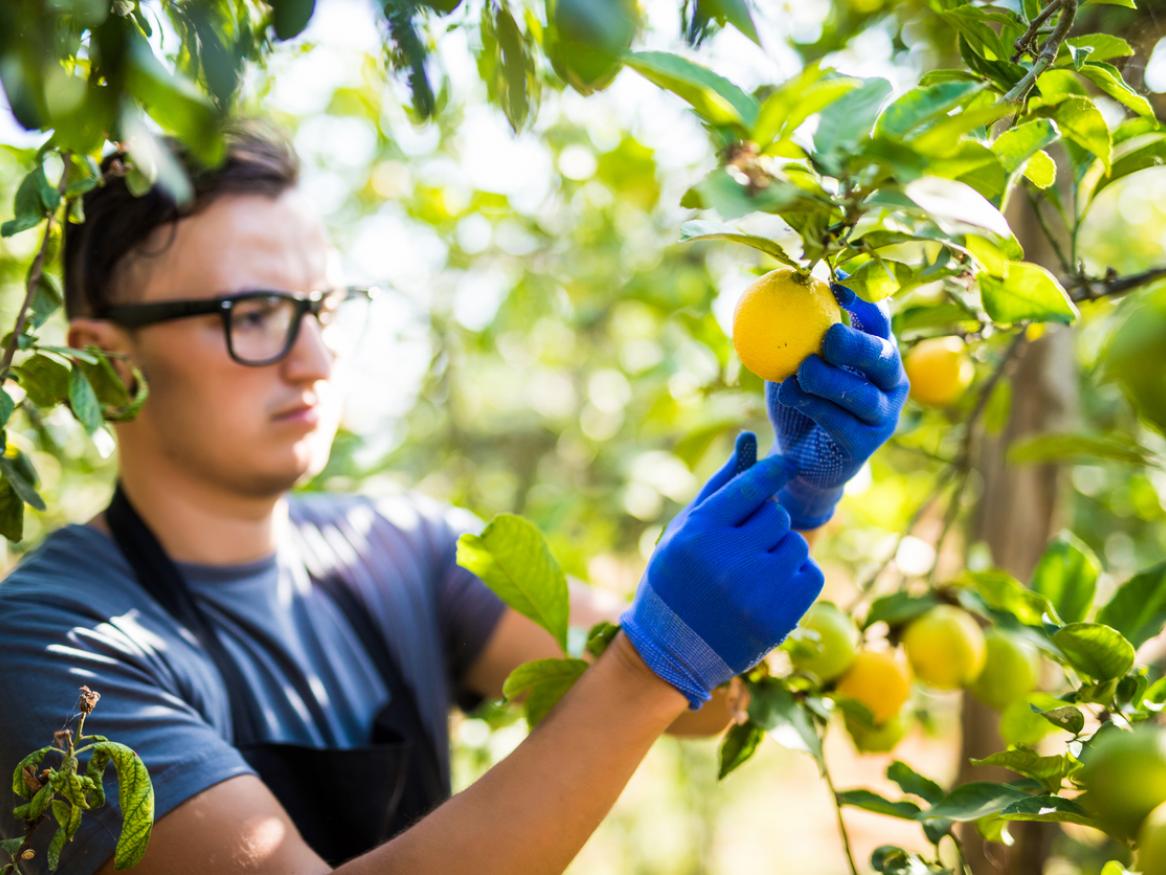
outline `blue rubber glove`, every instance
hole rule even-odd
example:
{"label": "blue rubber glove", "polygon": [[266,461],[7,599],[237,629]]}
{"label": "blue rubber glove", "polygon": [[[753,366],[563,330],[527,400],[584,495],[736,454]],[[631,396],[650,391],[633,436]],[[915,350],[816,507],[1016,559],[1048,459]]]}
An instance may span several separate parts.
{"label": "blue rubber glove", "polygon": [[836,284],[831,286],[840,305],[850,312],[853,325],[835,324],[824,335],[821,353],[806,357],[794,375],[780,383],[766,382],[767,409],[776,434],[776,451],[795,463],[798,472],[780,491],[777,498],[789,513],[795,530],[815,529],[830,518],[847,482],[893,433],[910,388],[885,306],[860,300],[850,289]]}
{"label": "blue rubber glove", "polygon": [[776,455],[756,462],[756,437],[748,431],[739,436],[733,458],[709,480],[695,500],[679,514],[658,542],[632,604],[620,618],[624,633],[650,669],[685,695],[695,710],[711,697],[711,690],[752,667],[787,636],[821,590],[824,576],[809,555],[807,541],[791,529],[788,514],[771,498],[790,476],[789,462]]}

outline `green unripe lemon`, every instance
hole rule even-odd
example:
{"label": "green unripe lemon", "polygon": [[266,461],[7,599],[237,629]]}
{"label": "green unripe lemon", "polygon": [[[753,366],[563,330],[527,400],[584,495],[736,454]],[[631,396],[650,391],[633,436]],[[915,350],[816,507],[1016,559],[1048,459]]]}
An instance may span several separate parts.
{"label": "green unripe lemon", "polygon": [[1166,875],[1166,803],[1162,803],[1152,810],[1143,823],[1138,833],[1137,870],[1145,875]]}
{"label": "green unripe lemon", "polygon": [[880,725],[868,726],[857,720],[847,719],[846,726],[857,751],[864,753],[884,753],[893,750],[904,737],[908,725],[901,713],[895,715]]}
{"label": "green unripe lemon", "polygon": [[1080,801],[1106,826],[1124,836],[1133,836],[1149,813],[1166,800],[1166,730],[1156,727],[1142,726],[1132,731],[1106,729],[1081,753],[1085,764],[1079,775],[1086,792]]}
{"label": "green unripe lemon", "polygon": [[545,32],[544,47],[556,73],[574,89],[585,95],[607,87],[620,70],[624,53],[630,48],[640,24],[640,11],[636,0],[546,0],[548,28]]}
{"label": "green unripe lemon", "polygon": [[986,647],[983,633],[973,617],[965,611],[950,605],[940,605],[931,609],[908,626],[903,638],[903,645],[917,677],[926,684],[939,690],[953,690],[965,686],[978,676],[984,665],[986,657]]}
{"label": "green unripe lemon", "polygon": [[811,607],[799,624],[799,630],[804,633],[813,633],[804,636],[798,647],[791,654],[791,661],[796,669],[812,675],[822,682],[827,683],[842,675],[851,666],[857,652],[860,634],[852,619],[831,602],[818,602]]}
{"label": "green unripe lemon", "polygon": [[1039,681],[1040,667],[1040,655],[1035,646],[1013,634],[992,627],[984,634],[986,657],[983,669],[970,687],[971,691],[979,700],[995,709],[1000,710],[1035,689]]}

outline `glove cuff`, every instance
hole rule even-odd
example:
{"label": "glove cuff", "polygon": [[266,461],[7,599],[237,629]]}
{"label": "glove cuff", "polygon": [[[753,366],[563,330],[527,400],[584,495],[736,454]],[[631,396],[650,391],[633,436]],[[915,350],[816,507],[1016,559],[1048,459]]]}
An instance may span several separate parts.
{"label": "glove cuff", "polygon": [[698,709],[711,698],[711,690],[732,678],[736,673],[693,629],[660,598],[645,580],[633,606],[624,612],[620,619],[622,630],[646,664],[652,671],[688,698],[691,710]]}
{"label": "glove cuff", "polygon": [[778,493],[778,501],[790,516],[792,529],[806,531],[820,527],[833,516],[835,506],[843,495],[844,487],[834,487],[825,489],[808,484],[798,477],[786,484]]}

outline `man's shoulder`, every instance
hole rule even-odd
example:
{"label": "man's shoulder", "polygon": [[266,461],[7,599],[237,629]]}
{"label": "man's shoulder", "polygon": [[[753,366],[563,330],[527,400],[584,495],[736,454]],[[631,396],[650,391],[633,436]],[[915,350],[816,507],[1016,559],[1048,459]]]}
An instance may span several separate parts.
{"label": "man's shoulder", "polygon": [[65,526],[50,533],[40,545],[23,557],[0,581],[0,604],[30,599],[40,603],[91,603],[118,589],[117,582],[128,580],[129,567],[113,542],[104,534],[90,526],[75,524]]}

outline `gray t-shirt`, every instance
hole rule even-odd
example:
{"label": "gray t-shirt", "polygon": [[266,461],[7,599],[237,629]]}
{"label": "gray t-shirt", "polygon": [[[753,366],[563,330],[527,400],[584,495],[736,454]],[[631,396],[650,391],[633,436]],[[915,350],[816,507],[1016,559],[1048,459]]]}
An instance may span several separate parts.
{"label": "gray t-shirt", "polygon": [[[274,556],[241,566],[180,565],[189,587],[243,672],[265,718],[265,739],[316,746],[327,741],[279,667],[289,660],[300,667],[342,747],[366,743],[374,714],[396,693],[386,689],[374,663],[331,598],[311,584],[304,562],[343,568],[342,580],[356,589],[418,696],[422,718],[432,735],[448,781],[448,713],[452,703],[473,704],[460,682],[502,615],[505,605],[475,576],[455,564],[457,535],[482,528],[476,517],[410,492],[385,499],[328,495],[294,496],[290,507],[304,540],[284,536]],[[17,801],[10,787],[10,772],[26,753],[47,744],[69,714],[84,683],[103,696],[84,728],[136,749],[151,773],[157,818],[216,783],[252,771],[232,744],[229,700],[213,662],[136,583],[129,566],[109,537],[90,527],[73,524],[54,533],[0,584],[0,834],[8,838],[23,832],[10,813]],[[60,873],[90,875],[111,857],[121,824],[112,766],[106,778],[107,806],[85,814],[80,832],[62,854]],[[55,828],[50,819],[38,828],[41,856]]]}

